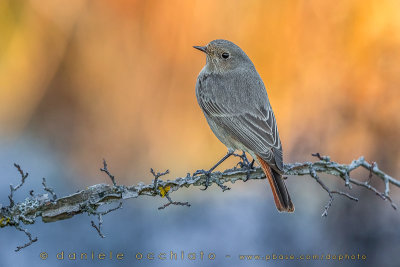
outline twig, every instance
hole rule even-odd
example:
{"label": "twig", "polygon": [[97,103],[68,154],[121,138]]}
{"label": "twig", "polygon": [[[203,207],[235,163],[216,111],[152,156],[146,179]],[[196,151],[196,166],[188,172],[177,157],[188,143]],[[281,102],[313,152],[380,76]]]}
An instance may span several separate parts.
{"label": "twig", "polygon": [[159,210],[164,209],[169,206],[172,205],[186,206],[190,207],[191,205],[190,206],[189,202],[178,202],[172,201],[172,200],[169,195],[166,195],[166,199],[167,198],[169,202],[160,207],[158,207]]}
{"label": "twig", "polygon": [[100,171],[104,172],[108,175],[112,182],[114,186],[117,186],[115,179],[115,177],[109,172],[107,163],[105,159],[103,159],[103,168],[100,168]]}
{"label": "twig", "polygon": [[390,196],[385,194],[386,193],[379,192],[376,188],[372,186],[367,182],[361,182],[357,180],[353,179],[350,180],[350,181],[355,184],[359,186],[363,187],[373,192],[377,195],[384,200],[388,200],[391,205],[393,208],[393,209],[397,210],[397,205],[394,203],[393,202]]}
{"label": "twig", "polygon": [[[329,163],[330,161],[330,157],[328,156],[321,156],[320,153],[316,152],[318,153],[311,154],[311,155],[320,159],[321,161]],[[343,171],[343,175],[345,180],[345,186],[348,187],[350,188],[348,189],[352,189],[350,182],[349,172],[345,171],[344,173]],[[338,170],[340,171],[339,168]]]}
{"label": "twig", "polygon": [[93,211],[89,212],[92,214],[97,215],[99,223],[98,226],[97,226],[92,219],[91,224],[91,226],[96,229],[96,230],[101,238],[105,238],[105,235],[102,233],[101,228],[101,227],[103,223],[103,216],[111,212],[121,208],[122,206],[122,202],[120,202],[118,206],[110,209],[106,211],[101,212]]}
{"label": "twig", "polygon": [[10,207],[14,206],[15,202],[14,204],[13,196],[14,192],[18,190],[21,186],[22,187],[25,182],[26,178],[28,177],[29,173],[24,173],[24,172],[20,166],[20,165],[17,164],[15,162],[14,165],[17,169],[21,176],[21,184],[20,182],[17,186],[13,187],[11,183],[10,186],[10,195],[8,196],[10,203]]}
{"label": "twig", "polygon": [[25,248],[29,246],[33,243],[37,241],[38,240],[37,237],[33,238],[32,237],[31,233],[29,233],[27,229],[24,229],[17,225],[18,226],[15,226],[16,229],[25,233],[29,240],[30,241],[21,246],[17,246],[17,249],[16,247],[15,252],[17,252],[24,248]]}
{"label": "twig", "polygon": [[103,216],[99,215],[98,216],[99,225],[97,226],[92,219],[91,224],[91,226],[96,229],[96,230],[101,238],[105,238],[105,236],[106,235],[102,234],[101,230],[101,226],[103,222],[102,217]]}
{"label": "twig", "polygon": [[330,162],[330,157],[328,156],[321,156],[319,152],[315,153],[311,154],[311,155],[320,159],[321,161]]}
{"label": "twig", "polygon": [[355,197],[350,195],[350,194],[340,191],[333,191],[328,188],[322,181],[319,177],[316,172],[312,167],[312,165],[310,165],[310,176],[316,180],[320,185],[328,194],[330,199],[324,209],[324,212],[322,213],[322,217],[326,217],[328,215],[328,211],[329,209],[332,205],[334,199],[333,195],[336,194],[344,196],[354,201],[358,201],[358,198]]}
{"label": "twig", "polygon": [[367,179],[366,184],[370,184],[372,182],[373,174],[373,168],[375,167],[376,163],[377,162],[372,162],[370,169],[369,167],[369,172],[368,181]]}
{"label": "twig", "polygon": [[[54,202],[57,198],[57,196],[52,188],[48,187],[46,183],[46,179],[43,176],[42,184],[45,191],[49,192],[52,197],[52,198]],[[33,196],[33,191],[32,194],[29,195]]]}
{"label": "twig", "polygon": [[[169,202],[158,208],[159,210],[164,209],[169,206],[172,205],[188,206],[188,207],[192,206],[187,202],[180,202],[172,201],[169,194],[170,187],[169,186],[163,187],[161,185],[161,188],[165,191],[164,195],[162,194],[160,192],[157,186],[158,184],[159,177],[169,174],[169,170],[165,170],[167,171],[161,173],[157,172],[157,174],[151,167],[150,171],[154,177],[153,185],[154,191],[156,194],[160,194],[163,198],[165,196],[168,200]],[[188,172],[188,176],[190,177],[190,175]]]}
{"label": "twig", "polygon": [[158,172],[156,173],[153,169],[152,167],[150,170],[150,171],[154,177],[153,186],[154,184],[154,191],[157,193],[159,193],[157,185],[159,177],[169,174],[169,170],[168,169],[164,172],[160,173]]}

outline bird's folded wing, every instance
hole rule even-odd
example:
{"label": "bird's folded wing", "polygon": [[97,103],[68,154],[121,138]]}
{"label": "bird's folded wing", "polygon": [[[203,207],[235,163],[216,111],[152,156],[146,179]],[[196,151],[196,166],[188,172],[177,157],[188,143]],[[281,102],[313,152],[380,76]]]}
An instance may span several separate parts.
{"label": "bird's folded wing", "polygon": [[254,107],[245,111],[236,106],[234,107],[228,107],[210,98],[202,98],[200,104],[205,113],[227,131],[234,138],[256,153],[279,172],[283,172],[282,150],[275,117],[272,110],[269,106],[265,107]]}

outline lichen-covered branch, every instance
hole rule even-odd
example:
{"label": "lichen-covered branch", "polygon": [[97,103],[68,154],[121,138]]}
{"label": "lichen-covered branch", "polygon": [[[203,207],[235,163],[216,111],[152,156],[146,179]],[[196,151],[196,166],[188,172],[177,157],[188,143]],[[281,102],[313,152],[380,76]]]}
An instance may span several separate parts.
{"label": "lichen-covered branch", "polygon": [[[154,177],[153,182],[148,184],[140,183],[129,186],[117,184],[114,177],[109,171],[105,160],[101,171],[106,173],[112,181],[112,185],[106,184],[97,184],[70,195],[58,198],[52,189],[47,186],[45,179],[42,183],[45,191],[51,194],[33,194],[33,190],[23,202],[15,202],[12,194],[23,185],[28,174],[23,172],[19,165],[14,164],[21,176],[21,183],[15,187],[10,185],[11,192],[9,198],[11,203],[7,206],[0,206],[0,227],[12,226],[23,232],[29,237],[29,242],[18,248],[18,250],[31,244],[35,241],[27,230],[21,228],[21,224],[34,224],[37,218],[41,218],[46,223],[67,219],[79,214],[85,213],[97,216],[99,221],[98,227],[92,220],[92,225],[101,237],[105,236],[101,233],[102,216],[117,209],[121,208],[122,204],[105,212],[97,211],[99,207],[107,204],[141,196],[158,196],[165,197],[169,201],[158,209],[163,209],[171,205],[190,206],[189,202],[179,202],[171,200],[171,193],[183,187],[198,186],[204,186],[207,180],[209,185],[215,184],[219,185],[231,182],[264,179],[266,178],[261,168],[251,166],[242,162],[238,168],[227,169],[223,172],[218,171],[199,175],[192,175],[188,173],[186,177],[178,178],[171,180],[163,180],[159,178],[166,175],[170,172],[157,173],[151,170]],[[390,191],[390,185],[400,187],[400,181],[390,176],[379,169],[376,163],[369,163],[362,157],[347,164],[341,164],[331,161],[329,157],[317,153],[312,155],[319,160],[314,162],[293,163],[284,165],[284,171],[287,176],[293,175],[298,176],[308,175],[317,181],[330,197],[322,215],[327,216],[329,208],[332,204],[335,195],[342,196],[354,201],[359,201],[356,197],[347,192],[332,190],[327,187],[319,177],[319,173],[329,174],[343,180],[345,185],[351,190],[351,185],[359,186],[371,191],[390,203],[393,209],[397,209],[389,195]],[[365,168],[369,174],[365,182],[350,177],[350,173],[358,168]],[[385,189],[382,193],[370,184],[372,175],[376,175],[384,183]],[[242,161],[248,160],[241,156]]]}

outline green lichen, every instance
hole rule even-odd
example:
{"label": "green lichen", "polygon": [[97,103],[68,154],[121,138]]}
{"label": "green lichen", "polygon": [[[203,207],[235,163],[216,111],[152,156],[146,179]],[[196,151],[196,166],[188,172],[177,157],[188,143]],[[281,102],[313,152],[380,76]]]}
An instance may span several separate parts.
{"label": "green lichen", "polygon": [[10,218],[3,217],[1,218],[0,219],[0,228],[2,228],[8,225],[10,221]]}

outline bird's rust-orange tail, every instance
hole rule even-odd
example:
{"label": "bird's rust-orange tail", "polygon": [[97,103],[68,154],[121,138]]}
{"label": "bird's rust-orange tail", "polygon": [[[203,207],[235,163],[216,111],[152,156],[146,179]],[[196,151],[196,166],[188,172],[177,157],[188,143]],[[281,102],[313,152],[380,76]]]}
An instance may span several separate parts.
{"label": "bird's rust-orange tail", "polygon": [[278,173],[271,168],[270,167],[267,162],[257,155],[257,158],[260,163],[263,170],[270,184],[277,209],[282,212],[294,212],[294,206],[291,200],[283,179],[281,174]]}

